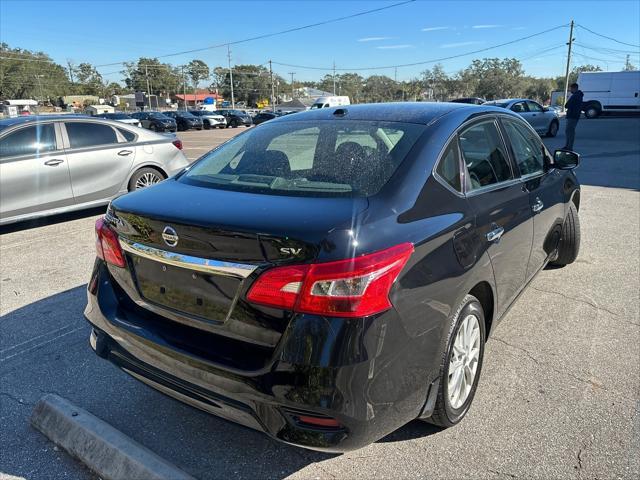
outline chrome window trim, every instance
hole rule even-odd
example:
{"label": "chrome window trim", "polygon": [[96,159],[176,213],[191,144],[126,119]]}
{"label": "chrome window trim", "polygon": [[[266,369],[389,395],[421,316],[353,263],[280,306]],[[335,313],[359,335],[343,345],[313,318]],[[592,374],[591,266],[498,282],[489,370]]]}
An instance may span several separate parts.
{"label": "chrome window trim", "polygon": [[121,248],[125,251],[141,257],[161,263],[187,269],[216,275],[227,276],[244,279],[251,275],[258,267],[253,265],[209,259],[163,250],[119,237],[119,241]]}

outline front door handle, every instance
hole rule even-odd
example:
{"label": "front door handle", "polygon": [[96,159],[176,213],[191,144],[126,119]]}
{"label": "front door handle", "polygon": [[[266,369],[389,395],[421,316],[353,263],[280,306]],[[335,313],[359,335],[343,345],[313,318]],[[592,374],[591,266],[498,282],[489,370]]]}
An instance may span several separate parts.
{"label": "front door handle", "polygon": [[534,213],[538,213],[539,212],[543,209],[544,205],[542,201],[538,198],[537,197],[535,202],[531,207]]}
{"label": "front door handle", "polygon": [[44,161],[44,165],[51,166],[56,166],[64,162],[60,159],[52,159],[45,162]]}
{"label": "front door handle", "polygon": [[504,228],[500,227],[495,228],[486,234],[486,237],[488,242],[492,242],[496,241],[500,239],[504,232]]}
{"label": "front door handle", "polygon": [[118,152],[118,155],[123,156],[127,156],[133,153],[131,150],[122,150]]}

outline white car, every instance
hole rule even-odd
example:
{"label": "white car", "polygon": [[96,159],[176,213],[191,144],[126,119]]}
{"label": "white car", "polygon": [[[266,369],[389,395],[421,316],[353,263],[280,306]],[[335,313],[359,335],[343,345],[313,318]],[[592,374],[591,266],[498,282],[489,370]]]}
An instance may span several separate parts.
{"label": "white car", "polygon": [[205,129],[216,128],[226,128],[227,122],[225,117],[217,113],[205,110],[191,110],[190,113],[198,117],[202,120]]}
{"label": "white car", "polygon": [[101,118],[112,120],[131,125],[138,127],[142,127],[142,126],[139,120],[128,115],[127,114],[118,112],[119,113],[107,113],[95,115],[96,117]]}

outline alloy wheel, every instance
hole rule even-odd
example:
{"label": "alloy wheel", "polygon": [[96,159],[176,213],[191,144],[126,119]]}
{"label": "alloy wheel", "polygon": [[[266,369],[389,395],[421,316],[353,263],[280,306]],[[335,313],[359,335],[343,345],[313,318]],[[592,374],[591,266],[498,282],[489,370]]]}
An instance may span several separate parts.
{"label": "alloy wheel", "polygon": [[160,182],[162,180],[159,175],[151,172],[144,172],[137,180],[135,186],[136,190],[150,186]]}
{"label": "alloy wheel", "polygon": [[472,389],[476,375],[479,360],[480,350],[480,339],[481,335],[478,317],[474,314],[470,314],[465,317],[461,324],[451,349],[448,372],[448,383],[447,387],[449,402],[454,409],[460,408],[466,401]]}

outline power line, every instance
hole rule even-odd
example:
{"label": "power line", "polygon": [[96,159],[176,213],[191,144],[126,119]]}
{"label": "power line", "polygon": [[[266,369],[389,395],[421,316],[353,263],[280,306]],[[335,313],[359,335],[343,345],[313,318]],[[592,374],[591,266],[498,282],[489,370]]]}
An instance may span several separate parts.
{"label": "power line", "polygon": [[[336,66],[335,70],[346,71],[380,70],[416,66],[426,64],[439,62],[454,59],[487,51],[516,43],[557,30],[561,28],[565,28],[568,24],[564,24],[546,30],[523,37],[499,44],[451,56],[428,60],[404,64],[380,66],[366,67],[354,67],[348,68],[344,67],[338,68]],[[273,61],[274,64],[282,66],[306,69],[315,70],[331,71],[335,67],[322,67],[298,65]]]}
{"label": "power line", "polygon": [[[155,58],[163,58],[182,55],[192,53],[234,45],[276,36],[316,27],[345,20],[386,10],[411,3],[417,0],[406,0],[401,2],[377,8],[323,21],[279,31],[260,35],[240,40],[233,41],[205,47],[167,54],[154,57]],[[118,65],[126,62],[114,62],[105,64],[97,65],[96,68]]]}
{"label": "power line", "polygon": [[580,24],[576,25],[580,28],[600,37],[610,40],[623,45],[630,46],[636,48],[640,48],[640,45],[633,44],[625,42],[618,40],[615,38],[604,35],[594,31]]}

